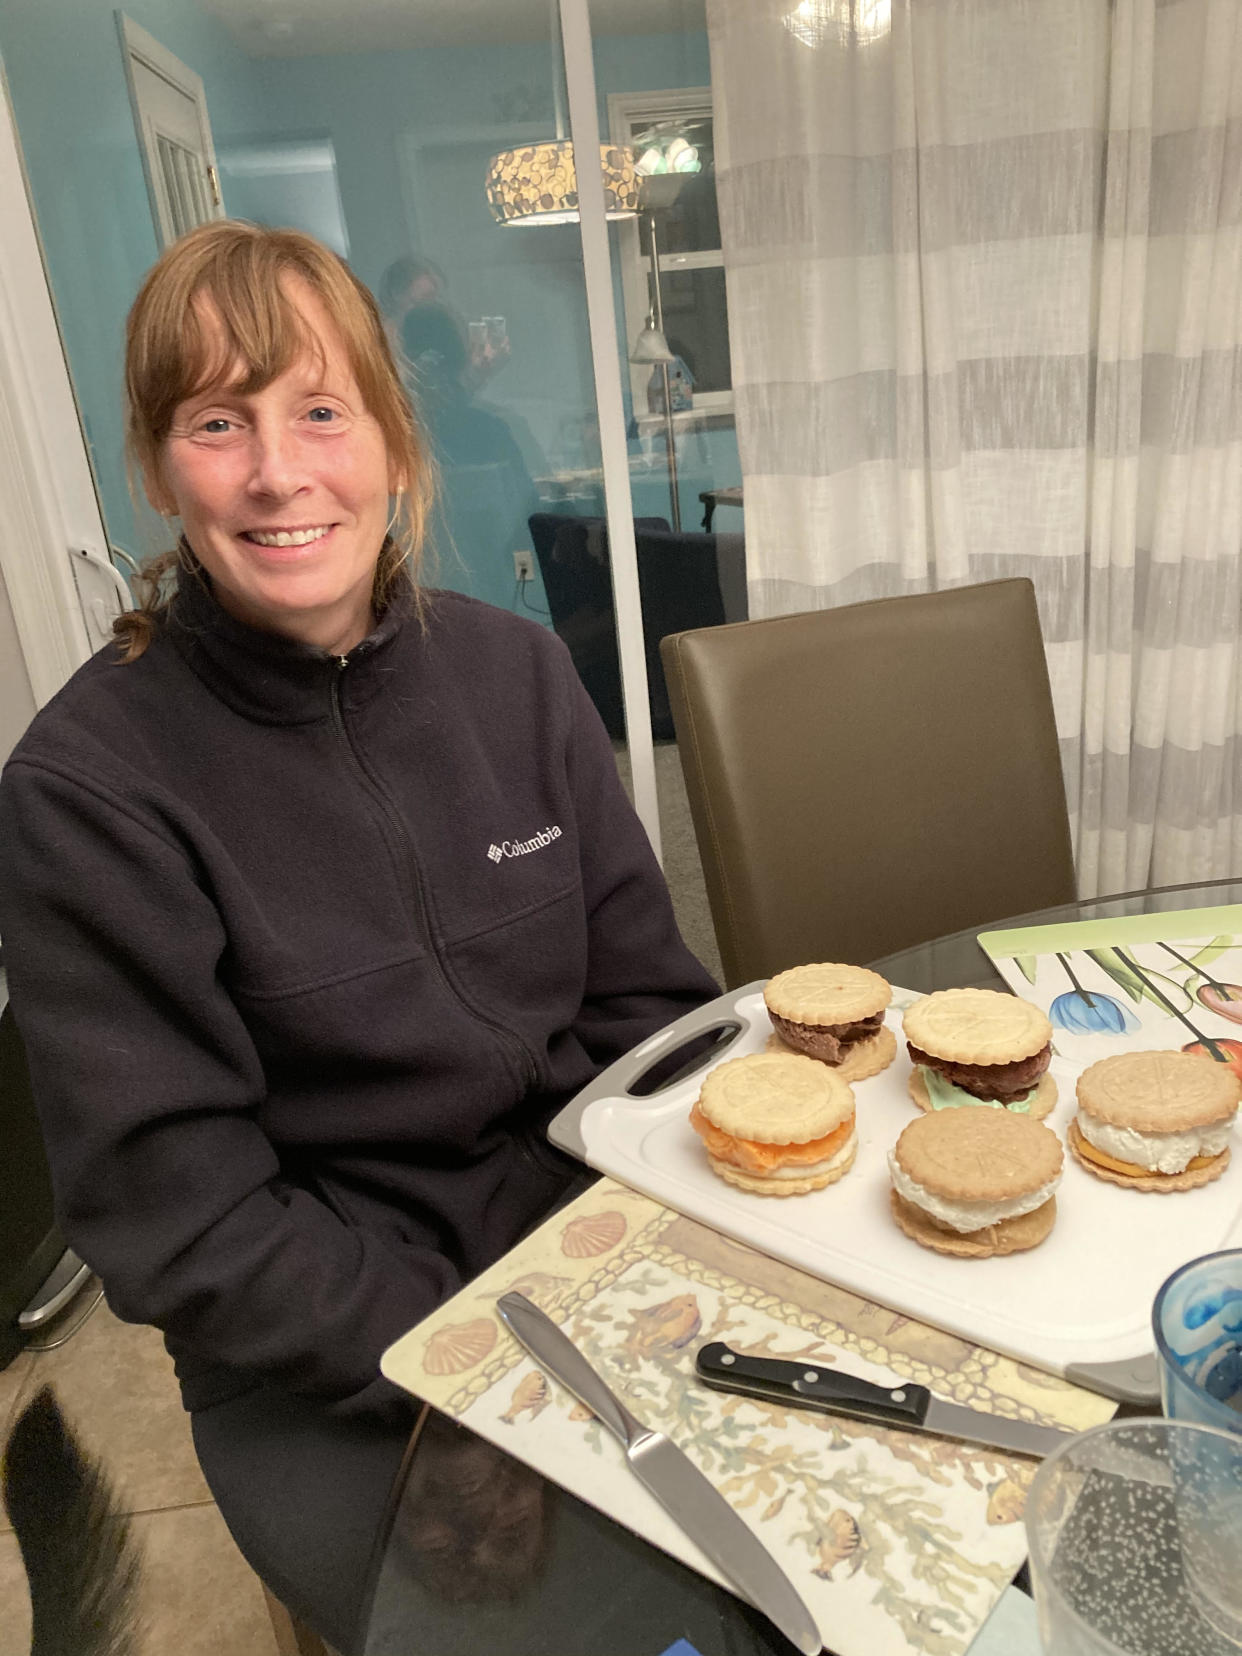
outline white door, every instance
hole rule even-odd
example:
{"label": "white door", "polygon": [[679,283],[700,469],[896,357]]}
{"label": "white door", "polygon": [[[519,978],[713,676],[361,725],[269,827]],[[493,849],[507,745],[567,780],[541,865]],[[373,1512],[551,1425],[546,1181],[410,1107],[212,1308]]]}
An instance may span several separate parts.
{"label": "white door", "polygon": [[117,14],[135,123],[155,222],[162,246],[167,246],[196,225],[224,215],[204,89],[202,79],[129,18]]}

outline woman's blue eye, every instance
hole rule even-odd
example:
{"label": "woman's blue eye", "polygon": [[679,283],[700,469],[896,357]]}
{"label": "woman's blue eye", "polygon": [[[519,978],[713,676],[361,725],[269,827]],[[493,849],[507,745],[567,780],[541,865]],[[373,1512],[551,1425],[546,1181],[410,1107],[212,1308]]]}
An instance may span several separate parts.
{"label": "woman's blue eye", "polygon": [[309,410],[308,417],[316,423],[327,423],[335,418],[335,412],[332,408],[324,406],[318,406]]}
{"label": "woman's blue eye", "polygon": [[203,430],[209,434],[220,434],[229,429],[230,422],[222,417],[215,417],[204,422]]}

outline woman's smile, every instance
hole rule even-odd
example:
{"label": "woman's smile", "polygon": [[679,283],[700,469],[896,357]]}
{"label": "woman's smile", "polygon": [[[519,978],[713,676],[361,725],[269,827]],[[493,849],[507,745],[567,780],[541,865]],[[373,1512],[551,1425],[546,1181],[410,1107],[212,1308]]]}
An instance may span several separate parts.
{"label": "woman's smile", "polygon": [[325,525],[314,528],[298,528],[271,530],[254,529],[242,531],[242,538],[262,547],[271,548],[300,548],[318,542],[331,532],[333,525]]}

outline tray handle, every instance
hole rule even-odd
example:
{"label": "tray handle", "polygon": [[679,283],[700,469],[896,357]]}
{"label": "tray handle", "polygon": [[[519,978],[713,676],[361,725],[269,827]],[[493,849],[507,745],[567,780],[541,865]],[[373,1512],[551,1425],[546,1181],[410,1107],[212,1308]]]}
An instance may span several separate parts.
{"label": "tray handle", "polygon": [[1143,1405],[1160,1404],[1160,1384],[1155,1352],[1133,1358],[1099,1363],[1070,1363],[1065,1370],[1065,1378],[1072,1383],[1124,1403]]}
{"label": "tray handle", "polygon": [[695,1065],[683,1072],[678,1071],[649,1092],[654,1101],[673,1081],[684,1081],[698,1069],[718,1061],[722,1053],[746,1027],[748,1020],[735,1010],[739,1001],[762,990],[764,980],[758,980],[727,993],[689,1012],[614,1061],[577,1094],[548,1124],[547,1137],[556,1147],[580,1160],[586,1161],[586,1147],[579,1125],[586,1107],[600,1099],[622,1096],[632,1098],[644,1096],[637,1090],[652,1069],[677,1055],[678,1050],[700,1037],[718,1031],[729,1038],[712,1044]]}

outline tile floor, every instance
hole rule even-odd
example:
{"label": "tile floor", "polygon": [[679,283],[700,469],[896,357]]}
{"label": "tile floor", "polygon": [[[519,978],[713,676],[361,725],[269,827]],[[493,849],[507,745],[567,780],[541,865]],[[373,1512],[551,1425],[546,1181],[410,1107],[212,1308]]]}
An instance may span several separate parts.
{"label": "tile floor", "polygon": [[[0,1374],[0,1425],[6,1438],[13,1417],[40,1384],[52,1383],[65,1413],[87,1449],[105,1461],[125,1511],[134,1515],[133,1534],[143,1550],[138,1656],[277,1656],[278,1649],[260,1584],[233,1544],[198,1468],[171,1363],[155,1330],[122,1324],[101,1303],[78,1331],[59,1349],[36,1353],[26,1350]],[[29,1604],[18,1547],[0,1508],[0,1656],[29,1656]]]}

